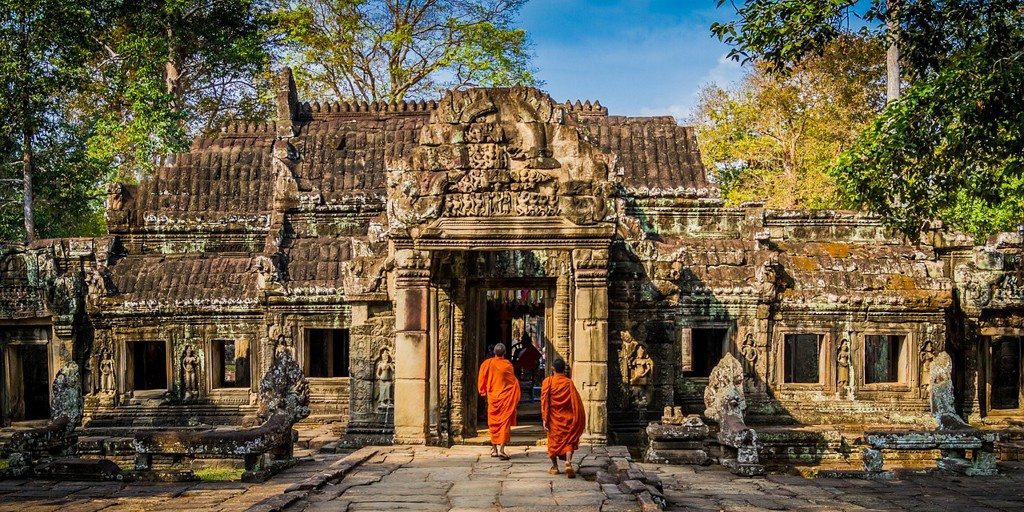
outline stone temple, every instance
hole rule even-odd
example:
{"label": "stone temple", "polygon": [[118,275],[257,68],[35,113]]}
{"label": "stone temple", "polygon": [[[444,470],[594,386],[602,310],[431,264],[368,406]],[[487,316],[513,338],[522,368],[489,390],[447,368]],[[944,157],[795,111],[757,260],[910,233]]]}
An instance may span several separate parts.
{"label": "stone temple", "polygon": [[[259,404],[258,384],[277,353],[290,351],[308,377],[310,414],[304,423],[333,424],[344,443],[459,444],[476,437],[485,409],[475,390],[477,368],[495,342],[538,349],[537,371],[523,370],[524,402],[554,357],[564,357],[584,401],[588,419],[584,442],[642,446],[644,427],[670,405],[699,415],[711,370],[729,352],[743,365],[747,424],[757,426],[769,458],[793,461],[838,456],[846,433],[877,427],[926,428],[933,426],[928,389],[929,365],[944,351],[952,357],[956,409],[974,427],[1003,428],[1023,419],[1024,269],[1021,234],[995,236],[984,246],[933,223],[918,243],[907,242],[868,214],[834,211],[777,211],[755,204],[726,208],[701,162],[694,131],[667,117],[616,117],[599,103],[557,102],[533,88],[471,89],[446,93],[440,100],[385,104],[300,102],[289,70],[284,70],[278,95],[275,122],[226,126],[216,136],[204,137],[137,185],[113,186],[107,200],[108,235],[3,246],[0,255],[0,348],[2,355],[0,419],[6,425],[51,417],[48,386],[69,359],[83,368],[83,432],[117,433],[153,428],[253,425]],[[522,423],[539,422],[524,405]]]}

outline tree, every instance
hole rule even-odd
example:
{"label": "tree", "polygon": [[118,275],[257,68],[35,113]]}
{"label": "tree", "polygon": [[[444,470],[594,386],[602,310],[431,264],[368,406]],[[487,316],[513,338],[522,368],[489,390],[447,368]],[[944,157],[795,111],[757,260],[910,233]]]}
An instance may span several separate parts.
{"label": "tree", "polygon": [[915,236],[929,219],[937,218],[980,238],[998,231],[1013,230],[1024,223],[1024,88],[1024,2],[1013,0],[918,2],[905,6],[908,18],[904,22],[904,58],[915,79],[901,100],[887,108],[862,134],[855,145],[845,153],[833,173],[854,200],[871,208],[908,235]]}
{"label": "tree", "polygon": [[0,5],[0,116],[0,145],[4,159],[0,163],[5,167],[21,167],[20,179],[4,171],[3,180],[21,184],[20,198],[15,194],[0,199],[10,202],[20,199],[25,240],[31,241],[36,237],[37,231],[34,212],[35,187],[39,172],[52,174],[55,170],[51,166],[64,158],[63,133],[65,126],[59,115],[60,101],[87,79],[83,65],[92,50],[87,35],[93,28],[94,17],[92,11],[68,0],[1,0]]}
{"label": "tree", "polygon": [[279,26],[290,48],[285,57],[295,65],[303,95],[389,102],[435,94],[447,88],[466,85],[504,86],[536,83],[528,65],[528,45],[525,30],[512,28],[512,19],[526,0],[291,0],[275,13]]}
{"label": "tree", "polygon": [[[908,86],[900,100],[889,104],[830,171],[853,201],[882,215],[885,220],[913,238],[927,221],[936,218],[981,237],[999,230],[1013,229],[1024,221],[1024,167],[1020,162],[1024,141],[1024,104],[1020,84],[1024,82],[1024,0],[901,0],[897,9],[884,13],[884,6],[877,0],[868,3],[867,20],[887,15],[896,32],[889,37],[899,42],[902,77]],[[807,56],[824,50],[824,43],[838,36],[843,21],[836,13],[848,12],[856,2],[833,0],[750,0],[744,6],[740,22],[712,27],[714,32],[735,45],[733,56],[742,59],[765,60],[770,71],[783,72]]]}
{"label": "tree", "polygon": [[[749,0],[735,10],[739,20],[722,23],[714,22],[711,27],[712,33],[725,42],[734,45],[728,56],[742,62],[762,61],[770,73],[784,73],[807,57],[820,56],[831,43],[858,32],[884,38],[889,42],[886,54],[887,101],[899,99],[901,86],[898,19],[902,0]],[[859,30],[853,30],[855,18],[867,24]],[[725,0],[717,0],[718,7],[725,5]]]}
{"label": "tree", "polygon": [[95,119],[97,129],[89,142],[90,155],[119,167],[120,179],[131,180],[149,171],[162,156],[186,149],[191,137],[215,129],[227,119],[267,119],[271,111],[270,63],[271,47],[268,41],[270,5],[260,0],[121,0],[108,10],[106,28],[95,37],[103,49],[90,62],[95,80],[88,91],[79,97],[78,116]]}
{"label": "tree", "polygon": [[883,100],[882,44],[878,40],[854,36],[846,36],[830,44],[821,56],[806,59],[784,76],[770,73],[764,64],[755,64],[737,87],[728,90],[713,84],[702,89],[694,120],[703,157],[730,204],[762,199],[771,208],[834,208],[841,205],[842,196],[833,178],[826,173],[840,152],[852,145],[858,129],[868,123],[881,108]]}

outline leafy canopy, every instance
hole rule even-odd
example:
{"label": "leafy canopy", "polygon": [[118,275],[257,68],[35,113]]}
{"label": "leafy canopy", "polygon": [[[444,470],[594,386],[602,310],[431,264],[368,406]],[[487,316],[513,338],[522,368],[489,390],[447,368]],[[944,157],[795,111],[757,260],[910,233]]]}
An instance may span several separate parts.
{"label": "leafy canopy", "polygon": [[881,108],[884,70],[880,57],[885,50],[877,39],[849,36],[830,44],[822,56],[805,59],[786,76],[769,73],[765,64],[754,65],[736,87],[727,89],[714,84],[702,89],[693,121],[697,128],[702,156],[730,205],[748,201],[763,201],[772,208],[835,208],[842,205],[842,196],[834,179],[826,172],[843,150],[851,146],[859,128],[867,124]]}
{"label": "leafy canopy", "polygon": [[432,96],[447,88],[469,85],[502,86],[537,83],[529,67],[529,48],[525,31],[512,27],[512,20],[526,0],[292,0],[274,14],[286,43],[285,61],[295,65],[299,85],[307,96],[391,102],[415,97]]}
{"label": "leafy canopy", "polygon": [[980,237],[1024,224],[1024,176],[1020,158],[1024,136],[1024,58],[1024,0],[889,0],[894,8],[880,1],[856,2],[801,0],[750,0],[738,8],[739,20],[711,27],[714,34],[734,45],[732,58],[763,61],[770,72],[785,74],[803,59],[823,52],[827,43],[850,31],[850,16],[860,12],[867,31],[884,31],[870,21],[887,20],[893,32],[886,35],[899,45],[904,80],[909,86],[901,100],[889,104],[830,170],[849,198],[877,213],[909,236],[917,236],[927,221],[935,218]]}

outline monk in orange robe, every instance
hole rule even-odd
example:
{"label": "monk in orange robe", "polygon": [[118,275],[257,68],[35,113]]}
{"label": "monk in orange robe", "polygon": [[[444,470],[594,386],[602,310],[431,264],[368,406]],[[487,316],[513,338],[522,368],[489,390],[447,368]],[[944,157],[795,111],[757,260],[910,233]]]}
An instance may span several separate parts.
{"label": "monk in orange robe", "polygon": [[568,478],[575,478],[575,472],[571,464],[573,452],[577,449],[585,427],[585,413],[582,400],[571,379],[565,375],[566,364],[562,359],[556,359],[552,365],[555,373],[543,380],[541,394],[541,414],[544,427],[547,432],[547,451],[552,463],[549,474],[559,474],[557,459],[562,458],[565,462],[565,472]]}
{"label": "monk in orange robe", "polygon": [[481,396],[486,397],[488,404],[488,425],[492,446],[491,456],[509,460],[504,447],[510,441],[511,427],[516,425],[517,408],[521,393],[519,383],[516,377],[512,363],[505,358],[505,346],[499,342],[494,348],[494,357],[486,359],[481,366],[478,376],[478,390]]}

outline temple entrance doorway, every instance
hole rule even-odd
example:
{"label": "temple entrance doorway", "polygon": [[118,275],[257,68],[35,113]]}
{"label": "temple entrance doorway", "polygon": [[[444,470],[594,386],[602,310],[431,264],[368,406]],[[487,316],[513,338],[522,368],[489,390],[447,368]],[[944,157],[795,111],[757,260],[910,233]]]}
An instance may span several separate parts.
{"label": "temple entrance doorway", "polygon": [[[513,428],[513,444],[534,444],[544,436],[540,413],[540,390],[543,379],[547,374],[554,353],[551,340],[554,285],[544,280],[481,285],[476,295],[480,300],[481,317],[477,327],[482,335],[476,345],[477,360],[481,362],[492,355],[494,346],[499,343],[504,344],[520,385],[521,397],[517,411],[517,426]],[[478,396],[476,411],[477,439],[489,439],[487,429],[487,404],[484,398]],[[476,383],[478,364],[471,381]]]}
{"label": "temple entrance doorway", "polygon": [[29,421],[50,419],[48,350],[46,345],[38,344],[9,345],[6,350],[5,371],[8,416],[11,421]]}

